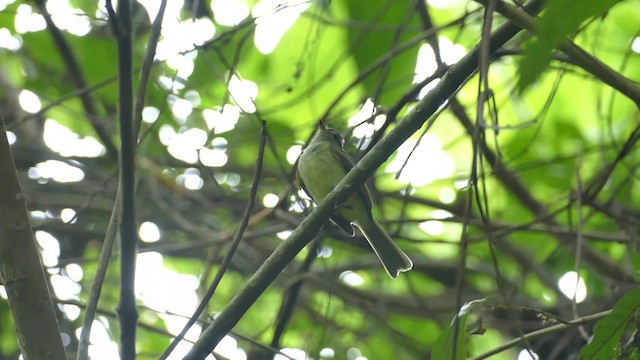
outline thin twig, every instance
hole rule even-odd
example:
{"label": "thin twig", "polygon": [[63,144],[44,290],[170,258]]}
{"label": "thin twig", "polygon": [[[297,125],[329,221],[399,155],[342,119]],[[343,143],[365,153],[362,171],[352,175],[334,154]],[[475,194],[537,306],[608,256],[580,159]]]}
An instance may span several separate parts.
{"label": "thin twig", "polygon": [[136,337],[136,325],[138,316],[135,300],[135,270],[138,244],[135,217],[135,167],[134,163],[135,151],[135,140],[133,130],[133,101],[132,58],[131,5],[129,0],[118,0],[118,7],[117,16],[112,6],[111,1],[107,0],[106,4],[111,26],[115,34],[118,50],[119,119],[121,144],[120,159],[120,181],[122,188],[122,210],[120,226],[121,253],[120,272],[120,297],[117,310],[120,318],[120,351],[121,357],[125,360],[135,359],[136,353],[135,341]]}
{"label": "thin twig", "polygon": [[[83,360],[88,359],[88,348],[90,344],[90,338],[92,326],[105,277],[109,264],[113,248],[117,227],[120,221],[122,201],[122,186],[119,182],[111,217],[107,229],[95,277],[91,289],[88,301],[80,337],[78,344],[77,360]],[[136,98],[135,127],[133,131],[133,137],[137,138],[143,105],[145,97],[145,91],[154,57],[157,43],[160,33],[164,10],[166,7],[166,0],[162,0],[158,13],[154,22],[147,49],[147,53],[141,71],[141,78]]]}
{"label": "thin twig", "polygon": [[[338,203],[346,198],[364,183],[367,178],[410,136],[422,126],[452,94],[461,87],[477,68],[478,47],[476,47],[456,64],[450,70],[427,96],[423,98],[417,106],[384,137],[353,168],[315,209],[285,241],[281,243],[242,289],[204,332],[185,357],[188,360],[204,359],[219,342],[235,325],[257,299],[278,275],[311,240],[326,222]],[[492,52],[501,47],[520,31],[517,26],[507,23],[496,30],[491,37],[490,48]]]}
{"label": "thin twig", "polygon": [[[576,239],[575,262],[576,281],[574,285],[574,291],[571,300],[571,305],[574,318],[578,318],[579,316],[577,304],[578,287],[580,283],[580,271],[582,255],[583,241],[583,225],[584,221],[582,213],[583,209],[582,208],[583,205],[581,196],[583,184],[580,174],[580,166],[582,162],[580,158],[576,171],[577,196],[576,197]],[[583,325],[579,325],[578,328],[580,334],[585,341],[589,341],[589,335]]]}
{"label": "thin twig", "polygon": [[608,310],[570,321],[565,324],[559,324],[542,329],[534,331],[512,340],[504,343],[502,345],[482,354],[469,359],[470,360],[481,360],[500,353],[513,347],[525,341],[529,341],[540,336],[551,334],[570,328],[577,325],[583,325],[587,323],[604,317],[610,314],[612,310]]}
{"label": "thin twig", "polygon": [[[47,28],[51,35],[68,69],[69,78],[78,90],[87,88],[88,86],[81,67],[70,45],[59,28],[54,23],[48,11],[44,0],[37,0],[36,3],[47,24]],[[111,134],[99,120],[97,107],[93,98],[91,97],[89,92],[80,92],[78,94],[88,119],[96,133],[105,147],[110,158],[115,161],[118,157],[118,151],[111,139]]]}
{"label": "thin twig", "polygon": [[[619,91],[640,107],[640,85],[619,73],[602,62],[569,40],[565,40],[559,45],[559,49],[567,55],[575,64],[596,77],[604,83]],[[498,1],[496,10],[511,21],[518,24],[523,28],[530,32],[536,32],[536,25],[534,19],[524,11],[503,1]],[[486,5],[486,0],[475,0]]]}
{"label": "thin twig", "polygon": [[[304,282],[304,277],[300,277],[292,284],[291,284],[283,298],[278,314],[276,324],[274,328],[272,339],[270,346],[273,348],[280,348],[280,340],[292,315]],[[320,247],[320,240],[316,239],[305,259],[298,270],[296,274],[304,274],[309,270],[314,260],[318,258],[318,251]]]}
{"label": "thin twig", "polygon": [[262,173],[264,154],[267,138],[266,124],[263,120],[262,125],[261,139],[258,152],[252,185],[250,192],[248,202],[242,220],[234,238],[228,253],[223,260],[217,273],[212,283],[203,297],[198,306],[181,331],[172,341],[171,343],[159,358],[163,360],[167,358],[183,338],[191,327],[195,323],[206,308],[214,294],[223,276],[228,268],[239,245],[245,231],[249,223],[254,206],[256,196]]}
{"label": "thin twig", "polygon": [[[538,218],[541,219],[544,224],[555,228],[560,226],[546,208],[544,204],[535,198],[524,183],[510,170],[486,144],[482,144],[482,149],[484,156],[493,169],[494,174],[514,195],[514,196]],[[634,276],[616,263],[593,249],[585,246],[582,250],[584,259],[595,269],[618,281],[632,283],[636,282]],[[451,101],[451,107],[452,111],[465,128],[469,134],[473,134],[474,127],[471,121],[460,104],[455,101]],[[569,234],[556,234],[559,242],[567,247],[572,247],[573,243],[573,237]]]}
{"label": "thin twig", "polygon": [[162,0],[159,7],[158,12],[154,20],[151,31],[144,60],[142,65],[138,87],[136,95],[136,99],[134,108],[133,129],[134,139],[138,136],[142,119],[142,114],[145,102],[147,87],[151,70],[156,53],[158,41],[161,33],[163,19],[167,3],[167,0]]}

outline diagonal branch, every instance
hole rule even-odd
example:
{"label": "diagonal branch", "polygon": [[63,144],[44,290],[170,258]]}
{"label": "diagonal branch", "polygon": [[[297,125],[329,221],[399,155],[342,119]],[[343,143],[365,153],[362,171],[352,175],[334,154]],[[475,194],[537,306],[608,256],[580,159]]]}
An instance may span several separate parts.
{"label": "diagonal branch", "polygon": [[[479,50],[477,46],[464,57],[446,73],[436,87],[416,105],[406,117],[363,157],[322,202],[271,255],[230,303],[215,319],[211,325],[206,329],[185,358],[189,360],[204,359],[220,341],[237,323],[256,300],[275,279],[278,275],[313,238],[328,219],[337,205],[362,185],[365,181],[403,142],[423,125],[466,81],[477,70]],[[521,30],[513,23],[505,23],[491,35],[489,47],[490,52],[495,52]]]}
{"label": "diagonal branch", "polygon": [[224,258],[214,279],[193,314],[189,319],[179,334],[175,337],[167,348],[160,357],[161,360],[167,359],[170,354],[185,336],[190,328],[193,326],[204,311],[212,298],[226,271],[229,267],[239,245],[248,226],[255,203],[256,196],[262,174],[263,161],[267,138],[267,133],[266,124],[263,120],[262,125],[261,137],[252,184],[247,205],[239,227],[234,236],[230,249]]}
{"label": "diagonal branch", "polygon": [[[553,217],[549,215],[545,207],[541,202],[534,198],[529,190],[514,173],[509,170],[495,153],[483,142],[481,146],[481,151],[494,172],[495,176],[536,216],[540,218],[543,224],[553,227],[559,227],[560,225]],[[586,261],[597,270],[613,279],[633,283],[635,282],[635,278],[616,263],[586,245],[582,249],[583,255]],[[456,101],[451,101],[451,108],[453,112],[469,134],[473,134],[475,127],[469,119],[461,105]],[[574,235],[570,233],[559,233],[554,235],[562,245],[573,250],[574,244]]]}
{"label": "diagonal branch", "polygon": [[66,359],[66,357],[45,275],[31,227],[29,215],[19,181],[10,147],[7,138],[3,120],[0,117],[0,173],[2,177],[0,181],[0,245],[0,277],[6,290],[22,356],[26,359]]}
{"label": "diagonal branch", "polygon": [[[619,73],[602,62],[569,40],[565,40],[558,48],[567,55],[575,64],[626,96],[640,108],[640,85]],[[510,20],[530,32],[536,32],[536,25],[534,19],[525,12],[503,1],[498,1],[497,6],[497,11]],[[476,0],[486,5],[487,0]]]}

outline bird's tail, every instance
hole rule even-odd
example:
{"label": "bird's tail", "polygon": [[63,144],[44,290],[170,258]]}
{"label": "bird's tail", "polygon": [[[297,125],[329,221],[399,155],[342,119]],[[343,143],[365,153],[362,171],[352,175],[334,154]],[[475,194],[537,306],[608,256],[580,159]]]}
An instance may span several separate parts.
{"label": "bird's tail", "polygon": [[409,270],[414,266],[410,259],[395,243],[386,233],[375,219],[371,219],[372,221],[361,224],[356,224],[362,231],[365,237],[382,263],[385,269],[392,278],[396,278],[399,272],[404,272]]}

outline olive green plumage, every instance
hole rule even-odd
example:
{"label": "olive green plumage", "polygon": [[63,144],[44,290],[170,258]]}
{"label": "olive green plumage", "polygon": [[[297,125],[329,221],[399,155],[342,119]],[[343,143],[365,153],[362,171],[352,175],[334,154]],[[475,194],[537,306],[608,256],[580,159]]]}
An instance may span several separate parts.
{"label": "olive green plumage", "polygon": [[[321,202],[349,171],[355,165],[343,149],[343,140],[339,132],[333,129],[321,127],[300,156],[298,164],[297,177],[301,186],[310,197],[317,203]],[[379,258],[388,274],[394,278],[401,272],[410,270],[413,265],[411,260],[394,242],[386,233],[372,215],[372,199],[367,186],[363,185],[343,203],[338,205],[335,212],[331,218],[338,226],[352,236],[356,235],[352,225],[358,226]]]}

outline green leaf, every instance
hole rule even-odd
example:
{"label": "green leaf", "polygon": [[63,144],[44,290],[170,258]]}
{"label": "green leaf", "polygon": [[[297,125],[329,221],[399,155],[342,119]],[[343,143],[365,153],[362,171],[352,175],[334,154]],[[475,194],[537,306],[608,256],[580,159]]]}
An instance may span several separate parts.
{"label": "green leaf", "polygon": [[[443,332],[442,332],[432,349],[432,360],[449,360],[453,359],[454,348],[455,348],[455,360],[462,360],[466,358],[466,354],[465,350],[468,336],[465,330],[465,326],[468,315],[463,315],[458,318],[458,327],[457,332],[455,330],[455,323],[453,323]],[[457,333],[457,340],[454,340],[456,334]],[[458,342],[454,346],[454,341]]]}
{"label": "green leaf", "polygon": [[548,65],[551,59],[553,49],[559,46],[563,40],[573,33],[577,31],[585,20],[602,15],[620,0],[590,0],[586,1],[566,0],[555,0],[547,2],[548,8],[538,21],[537,36],[526,50],[525,56],[519,64],[520,74],[518,85],[518,90],[522,92],[537,79]]}
{"label": "green leaf", "polygon": [[[475,310],[479,305],[486,300],[482,299],[481,300],[471,301],[462,306],[462,307],[457,315],[458,319],[457,332],[455,317],[447,329],[441,333],[432,349],[432,360],[451,360],[466,359],[467,350],[466,351],[469,334],[468,334],[466,324],[469,314]],[[455,350],[455,359],[454,356],[454,348]]]}
{"label": "green leaf", "polygon": [[592,341],[581,349],[580,354],[580,359],[587,360],[612,359],[617,358],[619,345],[622,336],[627,325],[637,310],[640,306],[640,289],[635,289],[630,291],[622,297],[614,307],[611,313],[596,323],[594,327],[594,333]]}
{"label": "green leaf", "polygon": [[[415,11],[410,2],[398,1],[397,2],[358,0],[345,1],[350,13],[351,21],[358,22],[370,21],[374,18],[376,23],[373,29],[352,28],[349,32],[349,37],[352,55],[360,71],[363,71],[386,55],[396,52],[401,44],[418,35],[418,30],[417,16],[413,16]],[[383,69],[379,68],[364,79],[363,84],[366,89],[367,96],[372,96],[378,93],[377,104],[391,105],[400,98],[411,84],[414,75],[419,45],[418,43],[408,50],[396,53]],[[389,28],[384,30],[379,29],[385,27]],[[388,24],[397,24],[392,26]]]}

